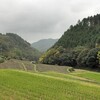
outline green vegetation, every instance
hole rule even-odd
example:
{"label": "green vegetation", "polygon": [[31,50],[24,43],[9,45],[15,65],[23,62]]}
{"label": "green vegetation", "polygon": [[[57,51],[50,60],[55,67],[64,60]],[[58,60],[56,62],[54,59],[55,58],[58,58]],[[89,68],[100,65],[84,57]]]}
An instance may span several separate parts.
{"label": "green vegetation", "polygon": [[3,63],[4,61],[4,57],[0,56],[0,63]]}
{"label": "green vegetation", "polygon": [[33,48],[32,48],[30,44],[24,40],[19,36],[16,34],[10,33],[5,34],[7,35],[3,34],[0,34],[0,55],[6,57],[6,59],[10,59],[11,58],[23,60],[23,59],[26,60],[38,60],[39,56],[40,56],[40,52]]}
{"label": "green vegetation", "polygon": [[100,73],[94,72],[84,71],[82,72],[78,73],[80,72],[75,73],[71,73],[72,75],[81,77],[94,81],[95,83],[99,83],[100,85]]}
{"label": "green vegetation", "polygon": [[33,73],[21,71],[9,70],[0,70],[0,100],[100,100],[100,83],[96,83],[98,82],[98,79],[95,80],[95,82],[92,80],[91,80],[93,76],[93,79],[97,77],[100,78],[100,74],[98,73],[96,77],[95,74],[95,72],[89,72],[88,74],[90,73],[91,78],[89,78],[89,81],[83,77],[86,77],[84,73],[86,72],[84,70],[83,75],[82,77],[78,75],[79,72],[74,73],[70,74],[61,74],[53,72],[45,73]]}
{"label": "green vegetation", "polygon": [[100,62],[98,55],[98,52],[100,52],[100,14],[97,14],[96,16],[85,18],[81,21],[77,21],[79,22],[74,26],[71,25],[70,27],[58,41],[56,44],[40,57],[39,61],[42,63],[47,64],[51,64],[64,65],[76,67],[76,66],[88,68],[100,68],[99,66]]}

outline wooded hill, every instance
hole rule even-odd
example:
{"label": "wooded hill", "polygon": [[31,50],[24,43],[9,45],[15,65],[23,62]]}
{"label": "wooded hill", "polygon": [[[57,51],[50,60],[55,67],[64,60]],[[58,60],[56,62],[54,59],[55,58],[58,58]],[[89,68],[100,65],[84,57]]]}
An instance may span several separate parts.
{"label": "wooded hill", "polygon": [[78,66],[92,67],[93,68],[98,67],[99,63],[99,59],[100,41],[100,14],[97,14],[97,15],[86,18],[85,18],[81,21],[79,20],[75,26],[71,25],[69,29],[65,32],[55,45],[50,49],[43,55],[41,56],[40,61],[40,62],[48,64],[56,64],[61,65]]}
{"label": "wooded hill", "polygon": [[40,51],[41,52],[45,52],[46,51],[56,43],[58,39],[54,39],[48,38],[50,39],[43,39],[38,41],[31,44],[32,46],[33,47]]}
{"label": "wooded hill", "polygon": [[29,43],[16,34],[10,33],[6,33],[8,34],[0,34],[0,56],[1,56],[5,57],[9,59],[12,58],[16,59],[20,59],[23,60],[21,59],[32,60],[37,60],[39,58],[40,54],[40,52],[33,48],[31,46]]}

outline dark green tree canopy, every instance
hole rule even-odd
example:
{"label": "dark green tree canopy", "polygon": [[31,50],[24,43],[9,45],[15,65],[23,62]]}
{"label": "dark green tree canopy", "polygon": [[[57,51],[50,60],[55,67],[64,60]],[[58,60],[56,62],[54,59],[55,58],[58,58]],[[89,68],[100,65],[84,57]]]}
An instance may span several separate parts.
{"label": "dark green tree canopy", "polygon": [[[76,66],[83,66],[87,67],[85,66],[94,67],[99,66],[98,63],[97,54],[99,50],[100,46],[100,14],[96,14],[98,15],[87,17],[89,18],[84,18],[82,21],[78,20],[77,24],[73,26],[72,24],[69,29],[67,31],[66,30],[62,36],[55,45],[51,48],[44,54],[46,56],[42,59],[43,63],[47,63],[48,61],[48,57],[50,61],[51,56],[53,61],[53,64],[65,65]],[[57,48],[62,47],[61,51],[62,51],[61,53],[59,49]],[[55,55],[55,54],[57,54],[57,58]],[[54,54],[52,52],[53,49]],[[52,64],[52,62],[50,63],[48,64]],[[46,62],[45,61],[46,59]]]}

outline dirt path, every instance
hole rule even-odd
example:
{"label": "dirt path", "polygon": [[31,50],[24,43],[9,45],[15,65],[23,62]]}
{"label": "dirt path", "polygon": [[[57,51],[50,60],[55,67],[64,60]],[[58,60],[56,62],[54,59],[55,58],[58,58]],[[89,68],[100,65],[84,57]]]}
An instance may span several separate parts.
{"label": "dirt path", "polygon": [[23,62],[22,64],[23,68],[26,72],[27,70],[27,69],[25,65],[24,64]]}
{"label": "dirt path", "polygon": [[34,70],[36,72],[38,72],[36,68],[36,64],[33,64]]}

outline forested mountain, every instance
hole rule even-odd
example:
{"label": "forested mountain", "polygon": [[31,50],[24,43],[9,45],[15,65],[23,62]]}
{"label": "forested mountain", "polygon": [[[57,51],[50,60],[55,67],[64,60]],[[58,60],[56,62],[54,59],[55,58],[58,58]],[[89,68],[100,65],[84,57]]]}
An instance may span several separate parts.
{"label": "forested mountain", "polygon": [[8,34],[0,34],[0,55],[7,58],[21,59],[32,60],[37,60],[38,59],[40,55],[39,51],[35,50],[37,49],[32,48],[30,44],[26,41],[21,38],[21,37],[16,34],[10,33],[6,33]]}
{"label": "forested mountain", "polygon": [[81,21],[79,20],[75,26],[71,25],[69,29],[65,32],[55,45],[50,49],[43,55],[41,56],[40,61],[40,62],[48,64],[55,64],[62,65],[77,66],[81,66],[90,67],[94,68],[99,66],[100,55],[100,14],[97,14],[97,15],[86,18],[85,18]]}
{"label": "forested mountain", "polygon": [[33,47],[40,51],[40,52],[44,52],[54,45],[57,41],[59,39],[44,39],[40,40],[34,43],[32,43],[32,47]]}

